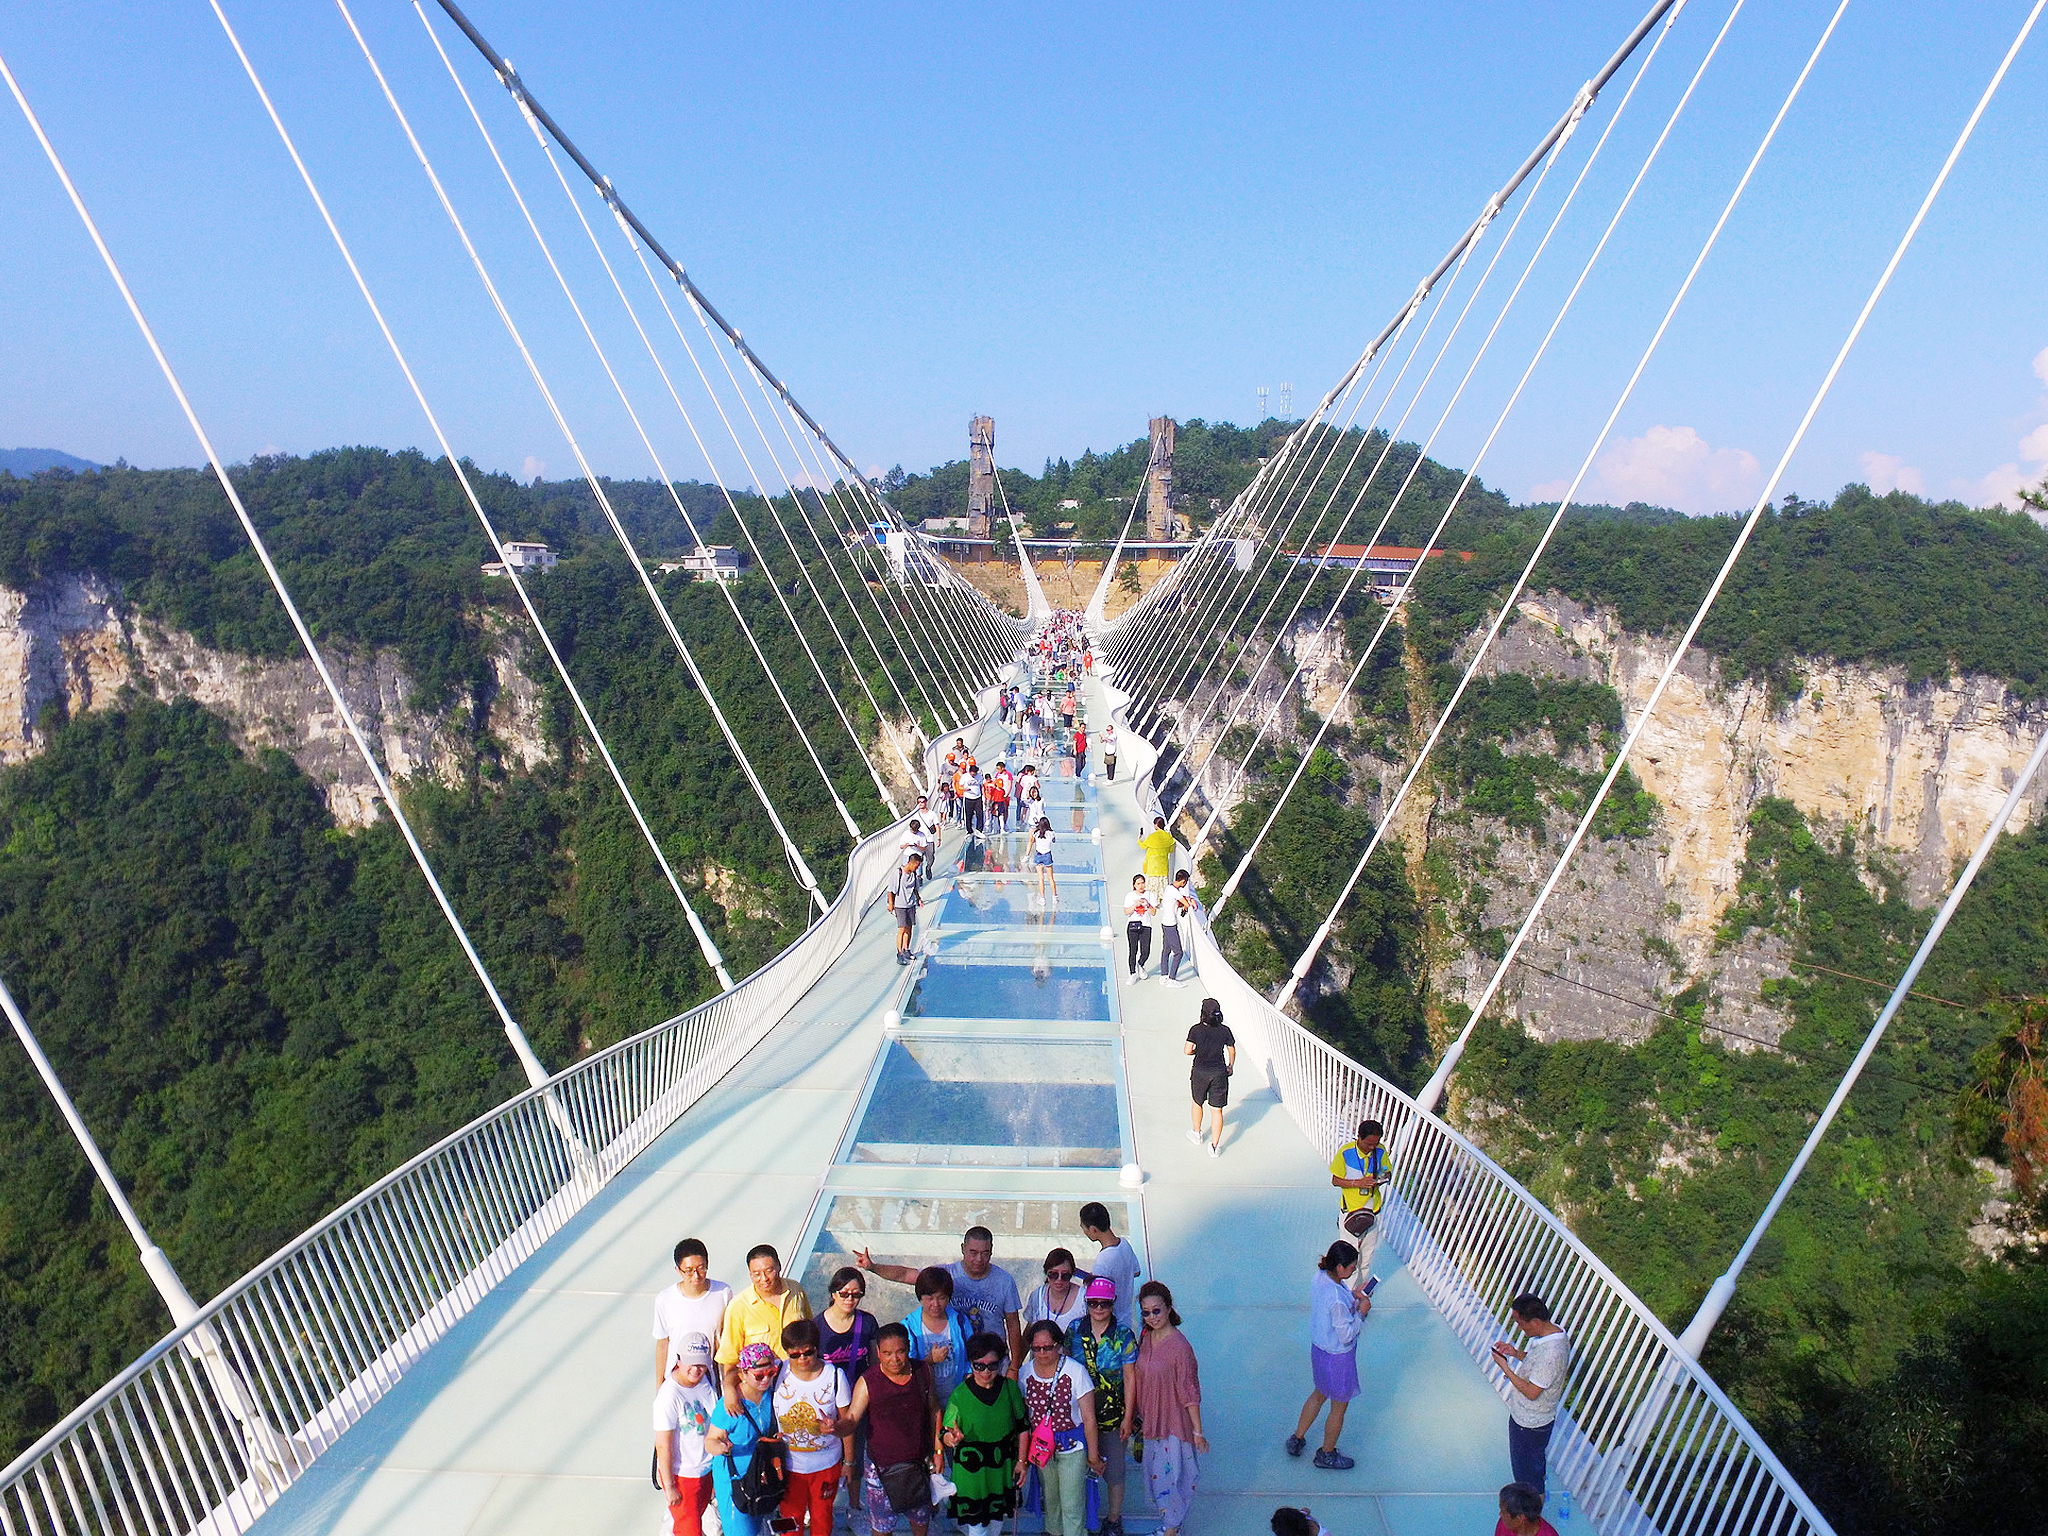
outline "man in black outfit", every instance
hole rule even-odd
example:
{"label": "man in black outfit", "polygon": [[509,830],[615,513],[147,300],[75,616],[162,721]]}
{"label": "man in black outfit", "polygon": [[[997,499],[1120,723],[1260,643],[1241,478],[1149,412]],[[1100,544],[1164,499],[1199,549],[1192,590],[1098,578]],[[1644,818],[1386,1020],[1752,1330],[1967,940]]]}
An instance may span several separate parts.
{"label": "man in black outfit", "polygon": [[1184,1053],[1191,1057],[1191,1127],[1187,1134],[1191,1141],[1201,1145],[1205,1106],[1213,1112],[1213,1130],[1207,1139],[1210,1157],[1219,1157],[1223,1130],[1223,1113],[1228,1101],[1229,1079],[1234,1070],[1235,1045],[1233,1032],[1223,1021],[1220,1005],[1213,997],[1203,999],[1198,1022],[1189,1029]]}

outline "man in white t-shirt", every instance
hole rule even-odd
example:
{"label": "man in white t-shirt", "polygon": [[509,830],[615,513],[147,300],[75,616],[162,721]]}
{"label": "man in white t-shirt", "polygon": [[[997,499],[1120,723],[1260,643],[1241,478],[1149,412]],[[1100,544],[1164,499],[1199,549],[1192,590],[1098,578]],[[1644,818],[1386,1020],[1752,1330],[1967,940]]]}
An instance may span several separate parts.
{"label": "man in white t-shirt", "polygon": [[823,1362],[820,1331],[814,1319],[800,1318],[784,1326],[782,1341],[787,1362],[772,1393],[775,1418],[788,1446],[789,1485],[780,1513],[801,1523],[808,1515],[811,1536],[831,1536],[833,1507],[852,1426],[846,1415],[851,1402],[851,1387],[840,1367]]}
{"label": "man in white t-shirt", "polygon": [[673,1363],[672,1345],[686,1335],[697,1332],[714,1341],[720,1336],[726,1308],[732,1297],[730,1286],[708,1279],[708,1249],[700,1239],[686,1238],[676,1245],[673,1256],[678,1278],[675,1284],[664,1288],[655,1299],[652,1331],[657,1385],[669,1377]]}
{"label": "man in white t-shirt", "polygon": [[[1518,1296],[1510,1305],[1510,1322],[1528,1336],[1528,1345],[1521,1349],[1503,1340],[1493,1344],[1491,1354],[1512,1388],[1510,1399],[1509,1449],[1514,1482],[1527,1485],[1541,1495],[1546,1486],[1547,1452],[1570,1366],[1569,1335],[1551,1320],[1549,1306],[1534,1293]],[[1512,1360],[1521,1363],[1519,1372],[1508,1363]]]}
{"label": "man in white t-shirt", "polygon": [[712,1347],[709,1336],[693,1330],[673,1339],[674,1364],[655,1397],[652,1414],[656,1476],[667,1502],[672,1536],[702,1536],[704,1514],[714,1497],[710,1457],[705,1448],[705,1436],[717,1397],[711,1381]]}

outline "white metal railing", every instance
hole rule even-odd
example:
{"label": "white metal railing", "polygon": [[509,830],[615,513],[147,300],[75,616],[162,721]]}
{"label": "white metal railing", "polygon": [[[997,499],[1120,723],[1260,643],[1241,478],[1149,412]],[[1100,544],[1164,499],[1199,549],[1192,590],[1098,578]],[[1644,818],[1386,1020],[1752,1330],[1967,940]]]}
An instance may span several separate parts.
{"label": "white metal railing", "polygon": [[[896,867],[900,822],[862,839],[849,856],[846,884],[828,911],[785,951],[729,992],[593,1056],[482,1116],[365,1190],[213,1299],[191,1324],[168,1335],[0,1473],[0,1536],[160,1536],[243,1532],[468,1313],[757,1044],[848,948],[864,913]],[[976,704],[986,718],[995,695],[984,689]]]}
{"label": "white metal railing", "polygon": [[[1238,975],[1222,955],[1204,917],[1193,926],[1191,946],[1203,987],[1218,999],[1238,1038],[1242,1061],[1264,1072],[1286,1109],[1321,1155],[1334,1155],[1364,1119],[1379,1119],[1395,1155],[1394,1183],[1382,1217],[1382,1240],[1394,1250],[1476,1362],[1488,1369],[1492,1342],[1510,1337],[1507,1304],[1525,1291],[1541,1294],[1572,1339],[1572,1371],[1549,1450],[1549,1476],[1579,1498],[1582,1511],[1605,1536],[1832,1536],[1833,1529],[1739,1411],[1657,1317],[1554,1214],[1471,1141],[1395,1087],[1305,1030]],[[1158,810],[1150,775],[1158,750],[1132,729],[1120,705],[1114,711],[1148,816]]]}

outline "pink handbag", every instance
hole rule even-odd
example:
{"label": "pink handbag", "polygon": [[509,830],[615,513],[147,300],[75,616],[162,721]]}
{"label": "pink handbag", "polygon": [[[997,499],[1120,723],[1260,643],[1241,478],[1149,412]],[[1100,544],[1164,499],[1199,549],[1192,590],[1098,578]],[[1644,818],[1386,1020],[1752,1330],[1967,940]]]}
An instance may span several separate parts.
{"label": "pink handbag", "polygon": [[1043,1468],[1053,1459],[1055,1448],[1055,1433],[1048,1419],[1042,1420],[1033,1428],[1026,1450],[1027,1463],[1031,1466]]}

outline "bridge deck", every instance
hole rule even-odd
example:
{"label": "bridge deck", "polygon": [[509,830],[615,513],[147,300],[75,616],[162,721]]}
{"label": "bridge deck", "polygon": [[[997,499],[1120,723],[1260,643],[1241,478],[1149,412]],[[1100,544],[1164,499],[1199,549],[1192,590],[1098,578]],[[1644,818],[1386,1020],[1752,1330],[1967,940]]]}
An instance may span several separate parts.
{"label": "bridge deck", "polygon": [[[1343,1435],[1357,1469],[1335,1474],[1286,1457],[1280,1445],[1307,1390],[1306,1312],[1313,1258],[1334,1232],[1325,1166],[1269,1090],[1233,1102],[1221,1160],[1188,1143],[1183,1038],[1203,991],[1121,984],[1121,916],[1043,926],[1000,901],[1000,870],[1015,857],[998,843],[936,908],[939,952],[915,998],[892,956],[892,923],[877,904],[848,954],[763,1045],[467,1318],[260,1522],[264,1531],[436,1536],[667,1529],[649,1480],[650,1296],[672,1277],[667,1253],[682,1234],[706,1238],[717,1277],[744,1286],[743,1252],[757,1241],[775,1241],[812,1289],[850,1243],[872,1244],[878,1257],[927,1263],[956,1255],[959,1230],[978,1219],[997,1231],[997,1259],[1034,1286],[1045,1247],[1064,1241],[1088,1264],[1073,1211],[1089,1198],[1125,1212],[1149,1275],[1168,1280],[1202,1365],[1209,1440],[1191,1532],[1262,1534],[1275,1504],[1309,1505],[1327,1529],[1365,1536],[1488,1531],[1507,1468],[1504,1406],[1430,1305],[1384,1248],[1374,1264],[1386,1276],[1360,1349],[1364,1390]],[[1079,795],[1078,813],[1051,797],[1069,855],[1108,869],[1102,888],[1080,870],[1061,870],[1063,909],[1101,890],[1117,910],[1137,864],[1138,809],[1129,780]],[[975,1081],[1031,1086],[1014,1145],[942,1148],[931,1127],[954,1099],[921,1090],[943,1080],[972,1101]],[[868,1307],[886,1321],[910,1309],[908,1290],[877,1280]],[[1135,1152],[1147,1175],[1141,1192],[1119,1190],[1115,1163]],[[1135,1467],[1127,1520],[1135,1533],[1153,1529]],[[892,1039],[882,1015],[894,1005],[907,1015]],[[983,760],[1001,750],[1001,732],[987,730]],[[1099,854],[1080,831],[1101,819]],[[1104,923],[1118,932],[1114,953],[1099,942]]]}

